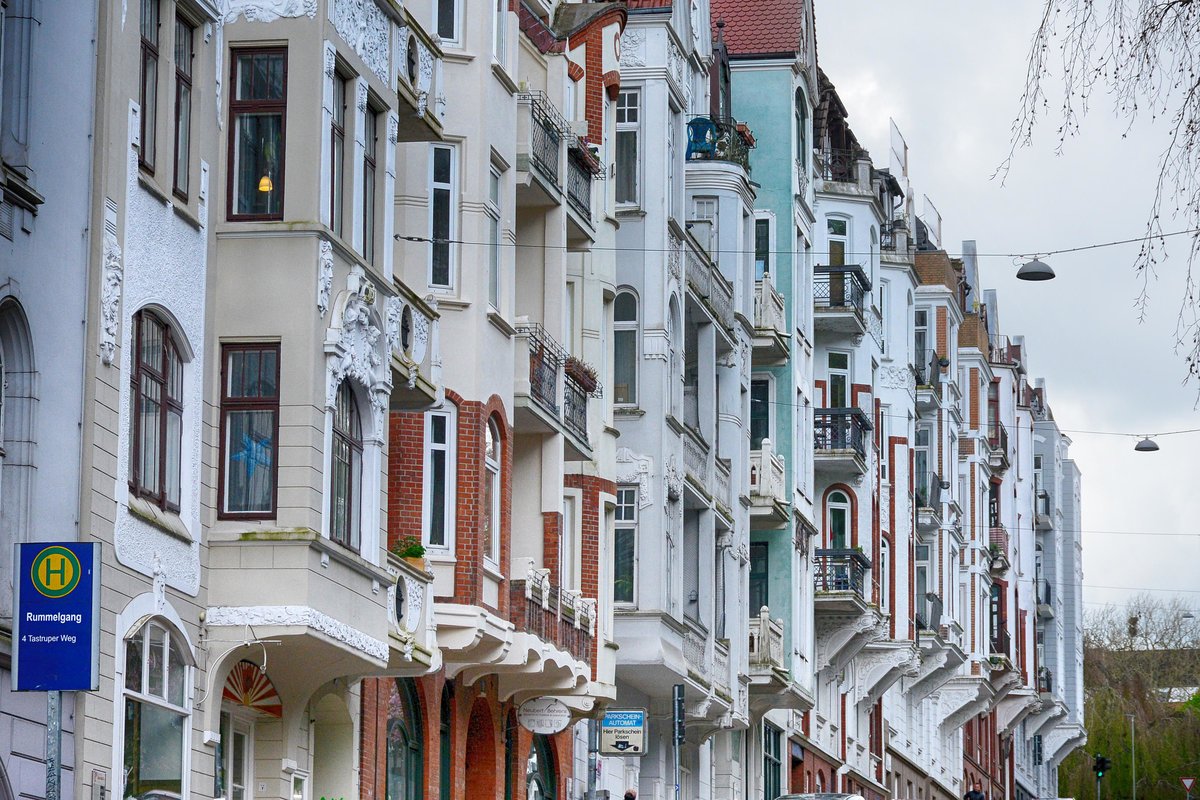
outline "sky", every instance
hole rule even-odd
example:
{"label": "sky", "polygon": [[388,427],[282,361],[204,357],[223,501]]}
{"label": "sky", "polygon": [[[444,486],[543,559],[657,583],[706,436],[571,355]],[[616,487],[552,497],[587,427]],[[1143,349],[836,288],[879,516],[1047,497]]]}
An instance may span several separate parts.
{"label": "sky", "polygon": [[[849,123],[878,166],[888,166],[889,119],[894,119],[909,147],[909,172],[920,215],[922,193],[931,199],[943,216],[943,247],[956,254],[965,238],[977,240],[979,253],[1032,253],[1143,236],[1167,128],[1144,119],[1130,125],[1115,115],[1109,97],[1096,97],[1078,135],[1056,155],[1057,117],[1045,118],[1032,146],[1018,153],[1004,186],[990,177],[1008,153],[1011,123],[1023,88],[1029,42],[1040,17],[1041,0],[815,0],[819,62],[850,112]],[[1123,602],[1139,591],[1178,596],[1200,611],[1200,433],[1160,437],[1158,453],[1134,453],[1135,437],[1097,435],[1086,430],[1146,434],[1200,427],[1200,385],[1185,382],[1184,354],[1175,350],[1175,332],[1186,263],[1185,237],[1176,237],[1150,288],[1149,317],[1140,323],[1134,306],[1140,287],[1132,268],[1137,244],[1045,258],[1059,277],[1044,283],[1017,282],[1012,258],[980,257],[982,287],[998,290],[1001,333],[1025,336],[1030,377],[1044,377],[1054,417],[1072,439],[1071,454],[1082,473],[1083,598],[1088,608]],[[1163,231],[1186,229],[1186,220],[1163,217]],[[1052,82],[1048,94],[1053,112],[1061,84]]]}

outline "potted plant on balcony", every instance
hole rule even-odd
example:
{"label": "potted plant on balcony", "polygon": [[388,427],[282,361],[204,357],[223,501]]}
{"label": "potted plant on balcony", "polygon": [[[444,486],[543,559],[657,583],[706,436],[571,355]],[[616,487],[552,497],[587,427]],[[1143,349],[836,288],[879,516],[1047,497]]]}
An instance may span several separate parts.
{"label": "potted plant on balcony", "polygon": [[598,376],[595,368],[574,356],[569,356],[566,360],[564,366],[565,373],[569,376],[587,393],[592,393],[598,385]]}
{"label": "potted plant on balcony", "polygon": [[411,565],[423,571],[426,567],[425,557],[426,549],[422,544],[418,536],[404,536],[399,538],[391,548],[392,553],[406,561]]}

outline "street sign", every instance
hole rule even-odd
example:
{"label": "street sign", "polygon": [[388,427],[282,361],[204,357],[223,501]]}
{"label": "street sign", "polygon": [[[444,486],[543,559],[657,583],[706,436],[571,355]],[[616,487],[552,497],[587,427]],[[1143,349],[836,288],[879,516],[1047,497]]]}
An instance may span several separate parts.
{"label": "street sign", "polygon": [[1181,777],[1180,779],[1187,793],[1190,794],[1196,779],[1195,777]]}
{"label": "street sign", "polygon": [[646,728],[646,709],[607,709],[604,714],[601,723],[599,753],[606,756],[644,756],[646,752],[645,742]]}
{"label": "street sign", "polygon": [[565,704],[553,697],[543,697],[526,701],[518,709],[518,721],[525,728],[535,734],[552,735],[564,730],[570,722],[571,714],[570,710]]}
{"label": "street sign", "polygon": [[15,555],[12,679],[15,691],[86,691],[99,689],[99,648],[100,544],[66,542],[62,543],[17,543]]}

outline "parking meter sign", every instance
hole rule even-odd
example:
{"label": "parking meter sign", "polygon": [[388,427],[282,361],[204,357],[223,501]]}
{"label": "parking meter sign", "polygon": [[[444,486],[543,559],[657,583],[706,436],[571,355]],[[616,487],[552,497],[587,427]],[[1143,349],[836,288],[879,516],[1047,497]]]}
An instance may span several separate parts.
{"label": "parking meter sign", "polygon": [[645,743],[646,713],[645,709],[608,709],[601,720],[600,745],[600,754],[607,756],[644,756],[646,750]]}

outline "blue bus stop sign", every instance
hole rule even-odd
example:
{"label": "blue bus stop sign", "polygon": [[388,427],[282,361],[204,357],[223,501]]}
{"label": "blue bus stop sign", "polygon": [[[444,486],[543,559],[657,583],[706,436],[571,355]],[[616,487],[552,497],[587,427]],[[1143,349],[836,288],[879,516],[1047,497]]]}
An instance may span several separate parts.
{"label": "blue bus stop sign", "polygon": [[100,545],[95,543],[66,542],[62,543],[20,543],[15,545],[13,645],[13,688],[17,691],[85,691],[99,689],[99,647]]}

